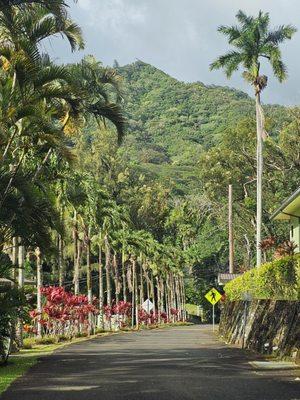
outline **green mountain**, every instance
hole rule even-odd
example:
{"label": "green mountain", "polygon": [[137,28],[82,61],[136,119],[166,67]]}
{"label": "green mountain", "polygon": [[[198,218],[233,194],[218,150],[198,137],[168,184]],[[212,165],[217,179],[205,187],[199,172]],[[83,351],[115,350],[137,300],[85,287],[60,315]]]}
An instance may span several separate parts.
{"label": "green mountain", "polygon": [[[128,134],[125,145],[125,154],[140,165],[142,171],[156,175],[161,179],[170,181],[175,191],[184,192],[190,192],[197,182],[196,165],[200,153],[206,149],[218,144],[220,136],[224,130],[241,118],[251,116],[255,117],[255,109],[254,100],[243,92],[231,88],[212,85],[208,86],[200,82],[190,83],[181,82],[152,66],[140,61],[118,68],[118,72],[123,76],[124,81],[126,104],[126,110],[128,121]],[[273,135],[281,127],[285,116],[284,107],[275,105],[265,107],[266,115],[276,121]]]}

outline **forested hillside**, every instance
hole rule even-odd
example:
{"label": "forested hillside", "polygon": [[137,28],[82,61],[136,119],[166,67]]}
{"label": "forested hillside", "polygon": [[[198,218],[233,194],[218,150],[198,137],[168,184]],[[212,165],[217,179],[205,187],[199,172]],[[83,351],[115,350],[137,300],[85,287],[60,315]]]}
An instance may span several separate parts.
{"label": "forested hillside", "polygon": [[[171,210],[167,219],[161,215],[159,226],[164,227],[162,237],[167,233],[179,246],[184,248],[194,281],[188,290],[188,298],[194,302],[206,305],[202,295],[210,284],[214,284],[217,272],[228,269],[228,235],[227,231],[228,205],[228,185],[233,184],[234,202],[235,268],[237,272],[254,266],[256,213],[256,129],[254,100],[244,93],[227,87],[206,86],[202,83],[186,83],[180,82],[152,66],[139,61],[123,67],[116,66],[118,71],[123,77],[124,103],[128,122],[126,139],[120,150],[121,157],[134,173],[143,175],[143,179],[151,187],[155,181],[168,193],[167,202]],[[264,145],[265,164],[263,182],[263,237],[276,237],[277,243],[288,237],[288,225],[271,223],[269,216],[285,197],[298,187],[300,166],[299,129],[300,114],[297,107],[290,109],[276,105],[264,105],[267,136]],[[154,202],[155,192],[151,194]]]}
{"label": "forested hillside", "polygon": [[[195,173],[195,168],[201,153],[220,142],[225,129],[234,125],[244,117],[250,117],[255,118],[254,100],[244,93],[240,91],[226,87],[214,86],[207,86],[201,82],[189,83],[180,82],[152,66],[141,61],[132,64],[120,67],[116,64],[117,70],[123,77],[125,104],[128,121],[128,133],[126,141],[126,152],[131,160],[135,160],[142,167],[146,174],[153,173],[170,182],[171,186],[179,193],[199,192],[199,185]],[[284,107],[274,105],[266,107],[266,118],[272,120],[272,136],[277,135],[287,116]]]}

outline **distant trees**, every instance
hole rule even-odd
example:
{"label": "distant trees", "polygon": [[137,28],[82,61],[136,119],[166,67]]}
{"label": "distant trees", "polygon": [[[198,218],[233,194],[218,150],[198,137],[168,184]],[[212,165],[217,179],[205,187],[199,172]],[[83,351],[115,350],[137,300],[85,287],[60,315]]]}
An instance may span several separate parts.
{"label": "distant trees", "polygon": [[222,56],[211,64],[211,69],[224,69],[225,73],[228,78],[241,67],[244,69],[243,76],[254,88],[255,93],[256,105],[257,139],[257,198],[256,205],[257,209],[256,220],[256,262],[258,267],[261,264],[262,256],[260,247],[262,226],[262,213],[263,209],[262,198],[263,156],[263,140],[265,140],[267,135],[265,127],[263,110],[261,106],[261,92],[266,88],[268,79],[267,76],[261,74],[261,63],[263,59],[269,62],[276,78],[281,82],[286,79],[287,73],[287,69],[282,60],[279,45],[289,38],[290,40],[297,29],[290,25],[283,25],[273,31],[269,29],[270,21],[269,14],[260,11],[257,17],[248,16],[241,9],[236,16],[239,26],[220,26],[218,31],[227,37],[229,44],[235,48]]}

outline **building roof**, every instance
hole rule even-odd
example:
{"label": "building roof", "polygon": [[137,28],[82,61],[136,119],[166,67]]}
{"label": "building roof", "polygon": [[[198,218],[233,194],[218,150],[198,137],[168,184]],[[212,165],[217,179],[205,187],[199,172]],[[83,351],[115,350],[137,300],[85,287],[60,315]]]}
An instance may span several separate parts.
{"label": "building roof", "polygon": [[278,209],[271,215],[271,219],[278,220],[290,220],[292,216],[293,217],[299,217],[300,219],[300,186],[290,197],[286,199]]}
{"label": "building roof", "polygon": [[238,277],[243,274],[222,273],[219,273],[218,276],[218,284],[222,286],[229,282],[230,281]]}

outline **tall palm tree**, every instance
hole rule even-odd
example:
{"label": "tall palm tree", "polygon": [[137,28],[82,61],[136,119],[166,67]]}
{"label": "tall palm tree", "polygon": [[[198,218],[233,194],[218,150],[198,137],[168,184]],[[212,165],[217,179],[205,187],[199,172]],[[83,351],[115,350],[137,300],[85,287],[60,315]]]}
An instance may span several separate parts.
{"label": "tall palm tree", "polygon": [[262,224],[262,185],[263,163],[263,139],[265,136],[263,111],[261,105],[261,93],[266,88],[268,79],[267,76],[261,74],[261,63],[263,59],[269,62],[273,71],[275,77],[281,82],[285,80],[287,76],[287,69],[282,60],[281,53],[279,45],[289,38],[290,40],[297,29],[291,25],[283,25],[274,30],[270,30],[270,21],[269,14],[260,11],[257,17],[249,16],[240,10],[236,16],[238,22],[238,26],[219,26],[218,31],[227,37],[229,43],[234,49],[221,56],[210,65],[210,69],[224,69],[225,73],[228,78],[241,67],[244,69],[243,76],[254,88],[256,103],[257,137],[257,200],[256,235],[256,254],[257,252],[256,262],[258,267],[261,263],[261,251],[260,247]]}

